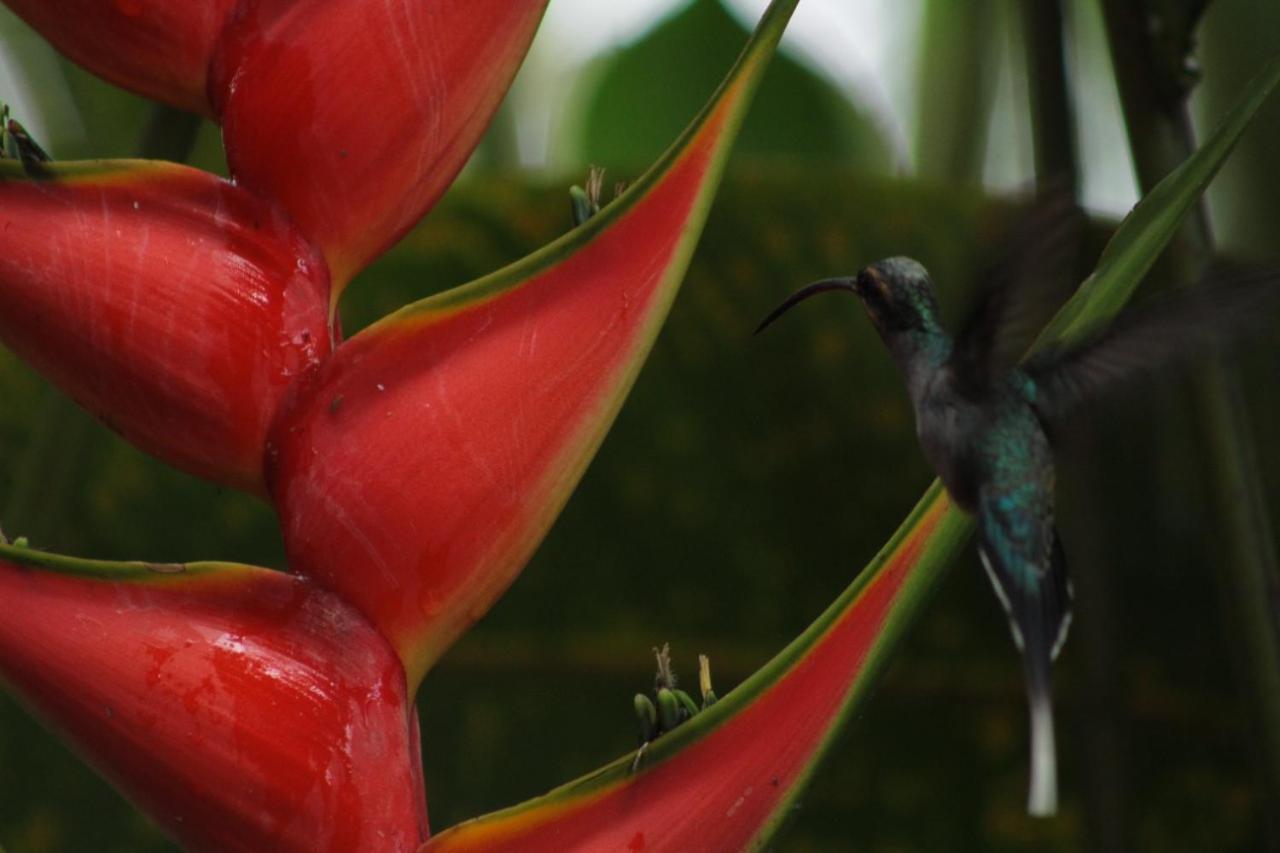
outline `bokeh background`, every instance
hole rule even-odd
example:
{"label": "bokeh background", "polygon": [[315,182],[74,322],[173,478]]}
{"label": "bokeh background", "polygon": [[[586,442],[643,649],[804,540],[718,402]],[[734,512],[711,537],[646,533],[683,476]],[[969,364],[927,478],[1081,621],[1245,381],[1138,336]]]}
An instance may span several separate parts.
{"label": "bokeh background", "polygon": [[[546,791],[635,747],[630,696],[652,683],[651,646],[670,641],[677,670],[692,679],[698,652],[710,654],[721,694],[767,660],[817,615],[889,536],[932,478],[916,447],[906,396],[876,338],[852,301],[814,302],[760,339],[750,337],[756,322],[795,286],[894,254],[912,254],[932,269],[951,317],[961,313],[974,277],[998,252],[1036,175],[1028,73],[1034,29],[1017,0],[805,0],[747,124],[675,310],[625,409],[559,522],[511,592],[430,673],[420,697],[432,823],[438,828]],[[972,558],[957,564],[866,708],[837,742],[777,843],[778,850],[1277,850],[1280,798],[1266,770],[1255,686],[1192,399],[1177,371],[1098,408],[1060,439],[1060,524],[1078,592],[1078,618],[1057,670],[1063,802],[1059,817],[1037,821],[1025,817],[1026,725],[1020,670],[999,607]],[[570,227],[567,189],[593,164],[608,168],[606,186],[638,176],[704,102],[740,48],[764,0],[554,0],[531,54],[495,124],[456,187],[407,239],[352,284],[341,310],[349,332],[408,301],[477,277],[522,256]],[[93,422],[0,348],[0,523],[39,547],[106,558],[225,559],[283,567],[282,547],[268,506],[163,468]],[[5,694],[0,694],[0,846],[10,851],[160,851],[172,846]],[[64,62],[10,14],[0,10],[0,96],[59,159],[128,155],[135,150],[150,107]],[[1078,192],[1091,217],[1080,277],[1138,194],[1101,13],[1094,0],[1063,2]],[[1217,246],[1232,259],[1266,261],[1280,255],[1280,102],[1269,104],[1209,193]],[[1203,18],[1193,115],[1203,133],[1280,43],[1280,4],[1216,0]],[[1237,352],[1272,529],[1280,506],[1280,340],[1272,333]],[[203,127],[191,162],[224,172],[215,127]]]}

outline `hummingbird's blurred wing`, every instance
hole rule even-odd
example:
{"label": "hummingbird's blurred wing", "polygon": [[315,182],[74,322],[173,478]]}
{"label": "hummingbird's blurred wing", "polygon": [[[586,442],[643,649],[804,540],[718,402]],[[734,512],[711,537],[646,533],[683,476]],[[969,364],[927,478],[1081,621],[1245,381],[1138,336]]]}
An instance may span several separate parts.
{"label": "hummingbird's blurred wing", "polygon": [[1071,292],[1075,262],[1085,219],[1067,193],[1052,193],[1033,205],[1011,230],[993,256],[994,262],[981,271],[974,285],[975,301],[956,337],[950,364],[964,391],[979,399],[992,379],[1001,375],[1019,360],[1047,320]]}
{"label": "hummingbird's blurred wing", "polygon": [[1022,367],[1035,383],[1034,410],[1050,426],[1085,402],[1117,387],[1124,382],[1181,360],[1204,354],[1206,349],[1231,345],[1275,327],[1280,301],[1280,270],[1270,269],[1231,276],[1216,273],[1192,288],[1166,293],[1124,312],[1106,328],[1070,347],[1047,349],[1029,359]]}
{"label": "hummingbird's blurred wing", "polygon": [[1071,591],[1062,550],[1052,525],[1051,486],[1039,488],[1027,482],[1000,483],[998,479],[979,489],[979,553],[981,562],[1009,618],[1010,630],[1023,658],[1031,722],[1031,769],[1027,811],[1034,815],[1052,815],[1057,809],[1056,758],[1050,668],[1066,637],[1071,619]]}

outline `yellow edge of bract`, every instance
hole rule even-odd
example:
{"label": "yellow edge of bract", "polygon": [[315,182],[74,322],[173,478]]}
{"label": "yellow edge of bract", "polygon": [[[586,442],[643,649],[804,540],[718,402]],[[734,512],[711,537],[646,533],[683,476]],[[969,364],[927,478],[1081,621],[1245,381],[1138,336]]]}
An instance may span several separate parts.
{"label": "yellow edge of bract", "polygon": [[42,164],[42,168],[48,171],[46,175],[31,175],[18,161],[0,160],[0,187],[7,181],[14,181],[43,184],[80,186],[86,184],[101,186],[127,184],[130,180],[165,176],[204,177],[214,181],[222,181],[217,176],[189,166],[161,160],[133,159],[101,159],[97,160],[57,161]]}
{"label": "yellow edge of bract", "polygon": [[135,561],[111,561],[74,557],[11,544],[0,544],[0,560],[22,569],[110,582],[139,583],[170,583],[198,578],[205,579],[214,578],[232,580],[283,574],[269,569],[245,564],[205,561],[180,563]]}

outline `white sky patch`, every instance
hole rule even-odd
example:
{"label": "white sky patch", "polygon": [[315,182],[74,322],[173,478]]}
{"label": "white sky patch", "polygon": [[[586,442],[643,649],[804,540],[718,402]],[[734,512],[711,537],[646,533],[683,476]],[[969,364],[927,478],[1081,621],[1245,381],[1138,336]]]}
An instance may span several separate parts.
{"label": "white sky patch", "polygon": [[1084,206],[1092,212],[1119,216],[1127,213],[1138,199],[1138,189],[1132,167],[1127,135],[1108,53],[1100,11],[1095,4],[1067,4],[1065,11],[1068,30],[1074,37],[1067,53],[1068,71],[1073,94],[1077,141],[1081,172],[1081,195]]}
{"label": "white sky patch", "polygon": [[551,0],[538,36],[539,41],[550,42],[560,61],[567,65],[579,64],[606,50],[635,39],[652,27],[655,22],[683,5],[684,0],[629,0],[623,3],[611,3],[598,0]]}
{"label": "white sky patch", "polygon": [[[783,44],[797,57],[833,80],[869,111],[886,135],[899,158],[909,166],[912,146],[909,142],[918,118],[915,113],[917,80],[916,42],[923,14],[923,0],[806,0],[800,4],[787,29]],[[767,0],[727,0],[727,4],[747,28],[753,28],[768,5]]]}

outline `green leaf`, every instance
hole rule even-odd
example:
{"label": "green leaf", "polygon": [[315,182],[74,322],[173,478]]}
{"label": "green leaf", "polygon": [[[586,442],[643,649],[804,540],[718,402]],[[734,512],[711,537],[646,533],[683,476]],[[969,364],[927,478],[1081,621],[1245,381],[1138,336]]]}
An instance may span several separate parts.
{"label": "green leaf", "polygon": [[1280,82],[1280,58],[1278,54],[1246,88],[1244,94],[1210,137],[1197,151],[1151,190],[1127,216],[1104,251],[1095,270],[1039,336],[1033,349],[1076,341],[1097,330],[1119,312],[1175,234],[1189,210],[1195,204],[1263,103]]}

